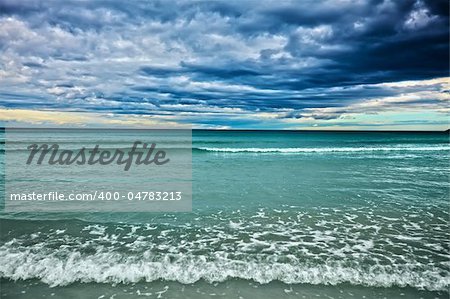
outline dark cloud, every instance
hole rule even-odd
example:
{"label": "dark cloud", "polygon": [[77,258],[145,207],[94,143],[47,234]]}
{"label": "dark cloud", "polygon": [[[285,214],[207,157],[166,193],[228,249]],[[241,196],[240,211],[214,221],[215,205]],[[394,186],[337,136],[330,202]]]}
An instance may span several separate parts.
{"label": "dark cloud", "polygon": [[34,68],[45,68],[45,65],[44,65],[40,63],[32,62],[23,62],[22,65],[27,67]]}
{"label": "dark cloud", "polygon": [[[281,118],[304,118],[303,110],[318,108],[343,108],[337,112],[325,115],[309,113],[309,117],[325,120],[335,118],[346,112],[345,107],[376,99],[426,91],[440,93],[441,86],[409,86],[387,87],[381,83],[447,77],[449,73],[449,1],[423,0],[390,1],[386,0],[346,1],[138,1],[130,3],[119,1],[71,1],[51,2],[2,0],[0,4],[0,63],[6,74],[14,74],[0,83],[1,101],[3,107],[58,108],[109,112],[121,114],[176,115],[180,112],[212,114],[208,109],[231,108],[250,113],[285,111]],[[438,110],[443,101],[430,99],[397,102],[401,106],[433,105]],[[20,95],[36,95],[28,102],[20,100]],[[13,88],[17,94],[8,93],[7,88]]]}

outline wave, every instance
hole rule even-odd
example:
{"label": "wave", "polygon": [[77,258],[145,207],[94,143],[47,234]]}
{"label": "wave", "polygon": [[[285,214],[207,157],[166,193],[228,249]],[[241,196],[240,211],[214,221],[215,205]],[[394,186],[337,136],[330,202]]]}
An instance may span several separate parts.
{"label": "wave", "polygon": [[[340,152],[344,153],[349,152],[389,152],[391,151],[398,152],[433,151],[450,151],[450,146],[439,146],[417,147],[331,147],[311,148],[307,147],[297,148],[243,148],[221,147],[198,147],[178,146],[176,145],[171,147],[169,146],[159,147],[157,145],[156,149],[170,151],[183,151],[190,150],[204,152],[242,153],[280,153],[287,154],[310,153],[325,153]],[[20,152],[29,152],[29,150],[25,148],[14,148],[10,147],[6,149],[0,147],[0,153],[9,152],[7,153]],[[113,151],[118,150],[127,151],[131,149],[131,147],[100,147],[100,150],[106,150]],[[67,150],[76,152],[80,150],[80,148],[59,147],[59,151]],[[138,148],[137,151],[144,151],[147,149]],[[92,150],[93,146],[91,147],[86,147],[86,150]]]}
{"label": "wave", "polygon": [[194,148],[201,151],[214,152],[239,153],[308,153],[316,153],[339,152],[367,152],[390,151],[450,151],[450,146],[434,146],[432,147],[340,147],[318,148],[250,148],[222,148],[202,147]]}
{"label": "wave", "polygon": [[434,291],[446,291],[450,283],[450,277],[441,275],[439,269],[430,267],[429,269],[415,269],[415,265],[394,265],[388,266],[376,265],[368,267],[348,267],[343,264],[335,263],[317,265],[280,263],[280,262],[232,260],[225,257],[212,259],[205,256],[167,255],[157,260],[149,259],[149,254],[145,253],[141,256],[124,256],[117,252],[100,252],[90,255],[83,255],[76,251],[65,254],[65,258],[50,253],[46,255],[29,251],[0,250],[3,260],[0,266],[0,273],[2,277],[14,280],[39,279],[43,282],[53,287],[67,285],[77,282],[87,283],[91,282],[102,283],[136,283],[142,281],[149,282],[159,280],[175,281],[185,284],[191,284],[203,279],[210,283],[220,282],[230,279],[239,279],[252,280],[264,284],[275,280],[290,284],[315,284],[334,285],[342,283],[347,283],[372,287],[390,287],[394,286],[403,287],[407,286]]}

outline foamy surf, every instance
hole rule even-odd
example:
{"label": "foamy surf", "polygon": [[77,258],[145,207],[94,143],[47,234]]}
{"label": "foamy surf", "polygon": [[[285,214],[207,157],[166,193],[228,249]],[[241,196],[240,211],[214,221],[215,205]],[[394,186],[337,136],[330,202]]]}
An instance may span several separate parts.
{"label": "foamy surf", "polygon": [[222,282],[228,279],[239,279],[252,280],[259,283],[264,284],[274,281],[279,281],[289,284],[335,285],[343,283],[374,287],[411,287],[433,291],[446,291],[450,284],[449,276],[442,276],[438,268],[420,269],[411,264],[391,266],[350,267],[337,263],[326,263],[314,266],[300,263],[292,264],[267,261],[247,261],[227,259],[226,256],[213,258],[205,256],[167,255],[159,260],[153,260],[149,257],[141,256],[124,256],[116,252],[101,252],[91,255],[83,255],[75,251],[66,253],[64,259],[53,254],[48,255],[31,251],[17,252],[3,248],[1,251],[3,262],[0,266],[0,273],[2,277],[15,280],[38,279],[52,287],[68,285],[77,282],[87,283],[91,282],[100,283],[136,283],[141,281],[150,282],[159,280],[174,281],[184,284],[191,284],[203,279],[209,283]]}
{"label": "foamy surf", "polygon": [[339,152],[377,152],[384,151],[388,152],[393,151],[437,151],[450,151],[450,146],[433,146],[431,147],[341,147],[319,148],[228,148],[198,147],[197,149],[202,151],[213,152],[240,153],[316,153]]}

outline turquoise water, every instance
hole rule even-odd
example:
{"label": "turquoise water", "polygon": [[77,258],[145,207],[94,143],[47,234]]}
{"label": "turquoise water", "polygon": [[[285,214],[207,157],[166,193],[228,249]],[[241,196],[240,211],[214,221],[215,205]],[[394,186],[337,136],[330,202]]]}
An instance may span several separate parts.
{"label": "turquoise water", "polygon": [[[35,298],[51,296],[58,298],[139,298],[143,296],[166,298],[312,298],[448,298],[450,281],[449,200],[449,135],[442,133],[337,133],[315,132],[230,132],[194,131],[192,145],[193,213],[2,213],[0,243],[2,295],[6,298]],[[121,143],[120,136],[110,136],[114,142]]]}

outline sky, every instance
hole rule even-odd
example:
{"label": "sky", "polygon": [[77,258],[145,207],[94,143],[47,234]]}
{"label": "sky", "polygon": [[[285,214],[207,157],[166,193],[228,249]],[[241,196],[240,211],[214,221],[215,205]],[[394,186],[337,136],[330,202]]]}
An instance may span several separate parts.
{"label": "sky", "polygon": [[185,127],[219,129],[392,130],[447,130],[450,126],[449,33],[449,0],[398,1],[378,0],[290,1],[286,0],[262,1],[34,1],[0,0],[0,121],[3,126],[46,125],[77,126]]}

